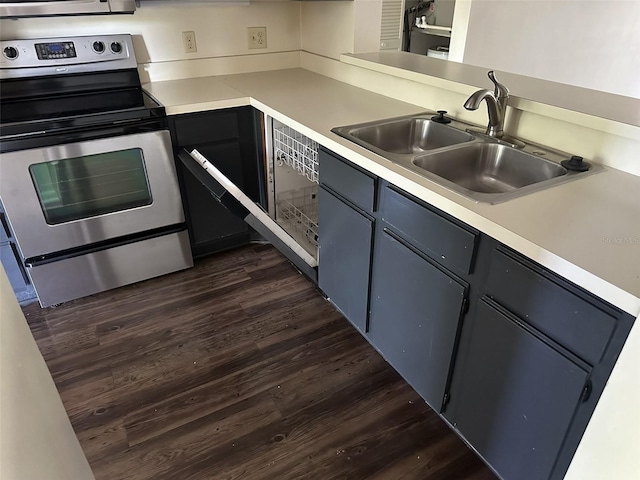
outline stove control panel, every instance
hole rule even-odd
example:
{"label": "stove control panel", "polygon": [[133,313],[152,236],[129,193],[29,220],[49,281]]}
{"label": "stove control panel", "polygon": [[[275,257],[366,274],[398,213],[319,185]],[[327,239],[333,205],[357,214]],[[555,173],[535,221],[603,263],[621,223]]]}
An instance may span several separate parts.
{"label": "stove control panel", "polygon": [[19,78],[27,76],[54,75],[69,73],[82,73],[86,71],[94,71],[137,68],[131,35],[123,34],[115,35],[83,36],[72,37],[7,40],[0,41],[0,78]]}
{"label": "stove control panel", "polygon": [[54,42],[50,43],[37,43],[34,45],[38,59],[42,60],[68,58],[73,58],[77,57],[75,47],[73,42]]}

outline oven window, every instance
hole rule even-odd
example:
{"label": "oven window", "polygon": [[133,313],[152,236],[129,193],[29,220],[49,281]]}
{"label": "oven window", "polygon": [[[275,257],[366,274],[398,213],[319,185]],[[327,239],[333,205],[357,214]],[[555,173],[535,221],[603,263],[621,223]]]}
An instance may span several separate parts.
{"label": "oven window", "polygon": [[152,199],[145,168],[142,150],[138,148],[84,156],[30,165],[29,168],[47,224],[52,225],[115,212],[151,204]]}

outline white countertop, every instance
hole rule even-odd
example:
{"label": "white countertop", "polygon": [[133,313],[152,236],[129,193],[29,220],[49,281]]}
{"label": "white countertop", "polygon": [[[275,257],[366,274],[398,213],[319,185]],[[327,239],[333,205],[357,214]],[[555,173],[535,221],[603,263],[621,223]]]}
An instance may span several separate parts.
{"label": "white countertop", "polygon": [[301,69],[154,82],[144,85],[145,89],[164,105],[169,115],[246,105],[251,105],[285,123],[353,162],[513,248],[636,317],[640,311],[640,178],[608,167],[602,172],[497,205],[475,203],[415,173],[411,172],[332,133],[333,127],[422,112],[423,108],[386,97]]}
{"label": "white countertop", "polygon": [[[496,71],[497,78],[510,89],[510,97],[515,97],[611,120],[634,126],[640,126],[640,100],[638,99],[521,75],[509,72]],[[487,68],[397,51],[380,51],[376,52],[353,54],[344,54],[340,57],[343,62],[395,76],[420,81],[420,77],[428,76],[434,81],[456,88],[451,84],[466,85],[481,88],[493,89],[487,75]]]}
{"label": "white countertop", "polygon": [[4,270],[0,266],[0,479],[7,480],[29,479],[66,480],[94,480],[94,476],[73,429],[51,375],[34,339]]}

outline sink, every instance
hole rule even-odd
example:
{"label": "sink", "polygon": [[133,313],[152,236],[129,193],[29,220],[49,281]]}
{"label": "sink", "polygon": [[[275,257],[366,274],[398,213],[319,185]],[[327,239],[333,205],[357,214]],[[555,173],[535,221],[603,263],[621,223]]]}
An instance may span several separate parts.
{"label": "sink", "polygon": [[602,166],[592,165],[589,172],[569,171],[559,164],[571,154],[512,138],[498,139],[474,131],[474,126],[455,120],[448,124],[442,124],[431,121],[432,113],[427,113],[381,120],[372,122],[333,128],[333,132],[414,173],[418,174],[454,192],[474,201],[496,204],[575,179],[603,170]]}
{"label": "sink", "polygon": [[477,143],[470,145],[426,155],[417,156],[412,160],[412,164],[456,184],[472,192],[491,194],[510,192],[523,187],[541,182],[567,174],[567,169],[553,162],[525,152],[498,143]]}
{"label": "sink", "polygon": [[414,154],[471,141],[476,138],[471,134],[442,124],[431,121],[429,116],[419,117],[414,117],[396,119],[353,127],[340,127],[332,130],[335,132],[367,148],[393,154]]}

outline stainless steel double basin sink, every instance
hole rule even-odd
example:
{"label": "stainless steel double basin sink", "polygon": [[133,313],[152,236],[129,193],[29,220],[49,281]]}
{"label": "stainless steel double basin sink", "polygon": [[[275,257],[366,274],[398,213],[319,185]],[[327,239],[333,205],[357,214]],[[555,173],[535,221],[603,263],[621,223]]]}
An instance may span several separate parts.
{"label": "stainless steel double basin sink", "polygon": [[[448,124],[437,123],[431,120],[433,112],[419,115],[395,118],[360,124],[334,128],[333,132],[389,160],[430,179],[449,189],[475,201],[495,204],[581,177],[584,173],[567,170],[559,162],[570,158],[569,154],[537,145],[518,142],[518,149],[508,142],[489,137],[469,130],[469,125],[454,120]],[[592,166],[590,172],[601,170],[596,166]]]}

